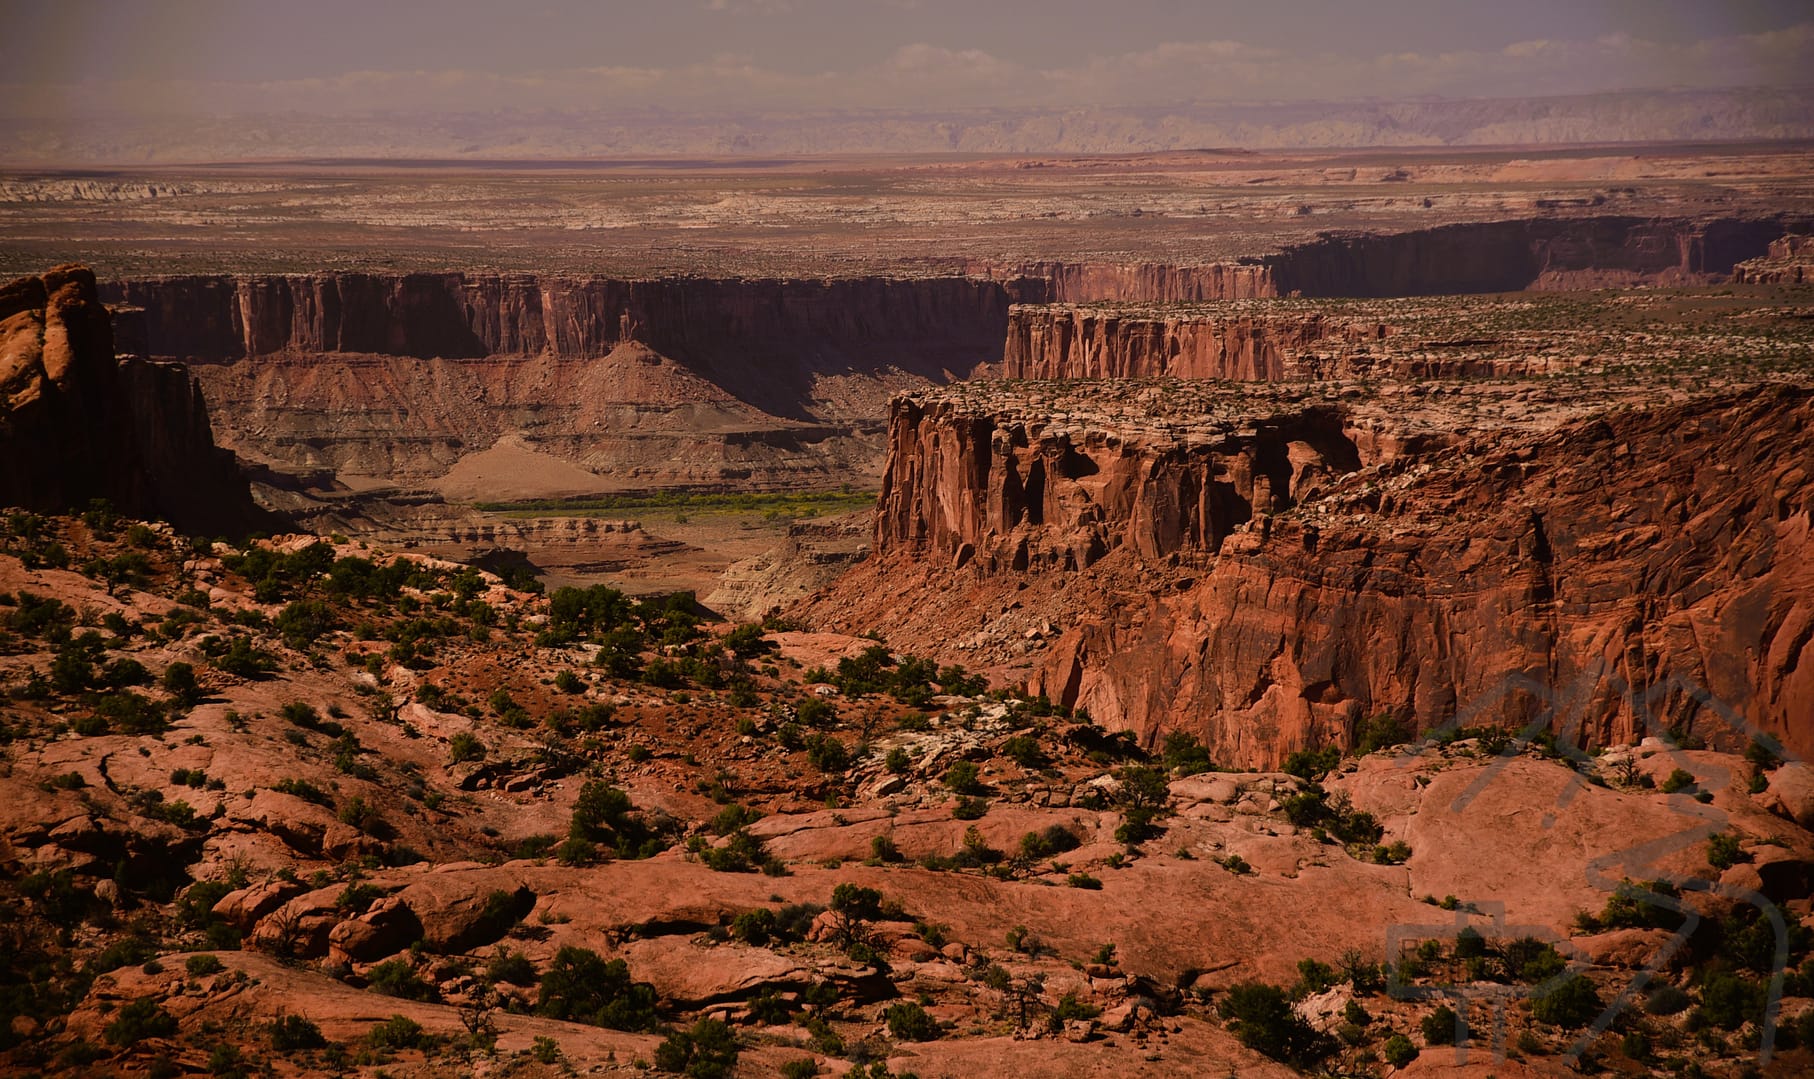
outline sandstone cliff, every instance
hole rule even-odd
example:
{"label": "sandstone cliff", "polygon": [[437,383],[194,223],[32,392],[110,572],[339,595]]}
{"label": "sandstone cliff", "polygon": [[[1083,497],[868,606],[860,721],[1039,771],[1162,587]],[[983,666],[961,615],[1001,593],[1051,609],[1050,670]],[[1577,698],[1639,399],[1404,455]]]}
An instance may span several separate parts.
{"label": "sandstone cliff", "polygon": [[1382,297],[1708,283],[1725,279],[1739,262],[1764,255],[1769,244],[1789,231],[1807,231],[1811,224],[1805,216],[1666,218],[1590,215],[1541,217],[1451,224],[1394,233],[1332,231],[1269,253],[1198,264],[1029,262],[1004,267],[976,266],[977,271],[1049,281],[1050,301],[1070,303],[1101,301],[1182,303],[1279,297]]}
{"label": "sandstone cliff", "polygon": [[[292,476],[337,476],[353,484],[436,484],[461,462],[514,434],[547,468],[524,457],[516,474],[485,497],[528,497],[554,485],[593,490],[684,484],[832,485],[873,471],[881,456],[880,417],[892,392],[965,375],[1000,356],[1008,308],[1017,299],[1044,297],[1042,283],[958,278],[728,281],[686,278],[640,281],[449,274],[172,277],[128,281],[109,286],[111,296],[143,309],[142,332],[148,354],[190,362],[216,403],[224,442],[250,459]],[[593,474],[590,484],[574,484],[573,464]]]}
{"label": "sandstone cliff", "polygon": [[991,394],[969,385],[898,401],[872,560],[804,610],[826,626],[882,627],[897,644],[1028,671],[1031,688],[1151,742],[1168,729],[1196,732],[1226,764],[1273,765],[1296,747],[1351,743],[1360,721],[1386,710],[1427,729],[1447,722],[1547,725],[1588,747],[1678,726],[1727,746],[1745,742],[1735,724],[1767,729],[1801,752],[1814,750],[1814,542],[1814,390],[1804,381],[1703,392],[1657,393],[1648,407],[1628,408],[1631,386],[1608,385],[1594,401],[1559,402],[1548,388],[1510,383],[1472,403],[1428,397],[1423,387],[1369,395],[1346,388],[1212,388],[1199,383],[1033,385]]}
{"label": "sandstone cliff", "polygon": [[22,278],[0,289],[0,463],[0,504],[50,511],[80,508],[93,499],[106,499],[125,513],[166,519],[186,530],[210,533],[242,532],[269,523],[253,503],[232,454],[215,448],[202,392],[181,366],[134,359],[115,360],[110,313],[98,300],[93,274],[84,267],[66,264],[37,277]]}
{"label": "sandstone cliff", "polygon": [[1772,241],[1765,255],[1739,263],[1734,270],[1734,282],[1746,284],[1798,284],[1814,280],[1814,236],[1802,235],[1788,235]]}
{"label": "sandstone cliff", "polygon": [[[1345,376],[1355,373],[1356,364],[1340,362],[1360,344],[1385,340],[1393,327],[1375,318],[1335,318],[1316,310],[1267,308],[1225,312],[1121,310],[1071,306],[1016,306],[1010,313],[1002,367],[1003,377],[1041,379],[1168,377],[1274,380]],[[1318,352],[1334,354],[1328,362],[1317,362]]]}
{"label": "sandstone cliff", "polygon": [[472,359],[548,355],[579,359],[601,358],[632,340],[708,376],[732,394],[776,415],[807,419],[810,414],[813,378],[837,374],[854,364],[872,367],[894,365],[928,378],[963,372],[996,357],[1010,302],[1044,297],[1042,283],[963,278],[770,280],[551,278],[517,274],[337,274],[320,275],[171,277],[125,281],[108,286],[108,296],[146,309],[146,336],[153,355],[212,363],[273,355],[355,354],[423,359]]}

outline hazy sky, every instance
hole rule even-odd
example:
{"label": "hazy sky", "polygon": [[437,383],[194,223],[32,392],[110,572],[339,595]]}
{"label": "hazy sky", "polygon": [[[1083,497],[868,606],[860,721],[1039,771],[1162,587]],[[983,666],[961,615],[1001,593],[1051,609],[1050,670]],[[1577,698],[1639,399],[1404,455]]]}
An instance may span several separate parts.
{"label": "hazy sky", "polygon": [[8,9],[0,42],[0,113],[40,119],[109,113],[367,112],[386,109],[484,111],[503,108],[744,110],[1130,105],[1194,101],[1523,96],[1638,88],[1774,85],[1814,82],[1814,12],[1804,0],[1517,0],[1474,4],[1436,0],[1239,0],[597,0],[392,0],[1,0]]}

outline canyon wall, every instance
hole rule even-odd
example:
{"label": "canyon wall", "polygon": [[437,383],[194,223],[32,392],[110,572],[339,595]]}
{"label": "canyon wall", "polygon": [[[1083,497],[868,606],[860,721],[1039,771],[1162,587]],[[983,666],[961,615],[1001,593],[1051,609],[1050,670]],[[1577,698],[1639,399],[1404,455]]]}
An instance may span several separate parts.
{"label": "canyon wall", "polygon": [[999,362],[1016,377],[1072,377],[1155,373],[1264,379],[1329,377],[1351,372],[1344,359],[1387,332],[1384,325],[1285,312],[1256,312],[1219,323],[1134,323],[1080,313],[1066,321],[1010,313],[1015,304],[1081,300],[1188,302],[1282,296],[1410,295],[1606,283],[1707,281],[1765,249],[1788,225],[1782,218],[1650,219],[1607,217],[1549,217],[1447,226],[1394,235],[1330,235],[1268,255],[1196,265],[1040,262],[976,268],[977,276],[722,280],[690,277],[647,280],[502,274],[332,274],[159,277],[104,285],[104,299],[141,310],[135,329],[146,355],[188,362],[214,403],[220,441],[250,461],[308,484],[325,475],[353,485],[433,486],[468,458],[519,434],[536,458],[516,457],[497,498],[682,484],[815,485],[873,477],[882,455],[879,420],[892,393],[962,377]]}
{"label": "canyon wall", "polygon": [[104,499],[126,514],[166,519],[187,531],[213,534],[240,533],[275,523],[254,505],[232,454],[215,447],[202,391],[181,366],[136,358],[116,359],[110,313],[99,301],[93,274],[84,267],[68,265],[0,287],[0,504],[50,512],[84,508],[91,500]]}
{"label": "canyon wall", "polygon": [[632,340],[711,378],[735,396],[776,415],[808,419],[813,377],[889,365],[930,379],[963,373],[997,358],[1010,303],[1045,298],[1043,282],[955,277],[770,280],[551,278],[517,274],[340,274],[164,277],[112,283],[106,298],[145,309],[145,336],[151,354],[197,362],[223,362],[274,355],[357,354],[425,359],[474,359],[547,355],[578,359],[602,358]]}
{"label": "canyon wall", "polygon": [[1035,388],[1024,412],[966,405],[956,391],[898,402],[872,558],[803,611],[829,625],[888,627],[890,641],[972,663],[1026,654],[1032,689],[1153,744],[1165,730],[1191,730],[1224,765],[1273,766],[1298,747],[1352,744],[1362,721],[1388,711],[1424,730],[1447,723],[1546,726],[1588,747],[1625,742],[1675,726],[1725,746],[1743,745],[1754,727],[1805,753],[1814,746],[1814,500],[1814,387],[1766,384],[1466,443],[1370,437],[1399,410],[1390,404],[1247,409],[1253,419],[1233,426],[1083,419],[1078,401],[1041,402]]}
{"label": "canyon wall", "polygon": [[[249,460],[306,484],[446,486],[450,496],[513,498],[638,487],[733,483],[758,487],[826,486],[872,477],[883,449],[880,419],[893,392],[966,375],[999,359],[1010,304],[1046,296],[1043,282],[953,277],[727,281],[688,277],[647,281],[492,274],[348,275],[192,276],[130,280],[107,286],[107,296],[136,310],[133,332],[149,355],[191,363],[215,403],[223,441]],[[464,470],[490,477],[484,484],[458,472],[462,461],[497,450],[496,456]],[[511,436],[522,445],[498,449]]]}
{"label": "canyon wall", "polygon": [[1313,351],[1348,353],[1357,345],[1385,340],[1393,328],[1377,318],[1346,318],[1303,309],[1242,312],[1214,315],[1052,305],[1020,306],[1011,309],[1001,372],[1006,378],[1049,379],[1168,377],[1273,380],[1326,378],[1349,374],[1353,367],[1311,357]]}
{"label": "canyon wall", "polygon": [[1711,283],[1728,279],[1739,262],[1764,256],[1770,243],[1791,231],[1808,231],[1813,221],[1798,215],[1660,218],[1604,215],[1600,216],[1554,216],[1450,224],[1395,233],[1332,231],[1272,253],[1197,264],[1028,262],[973,270],[1048,280],[1050,302],[1081,303],[1096,301],[1179,303],[1278,297],[1383,297]]}
{"label": "canyon wall", "polygon": [[1734,281],[1746,284],[1797,284],[1814,280],[1814,236],[1802,235],[1788,235],[1772,241],[1764,255],[1741,263],[1734,270]]}

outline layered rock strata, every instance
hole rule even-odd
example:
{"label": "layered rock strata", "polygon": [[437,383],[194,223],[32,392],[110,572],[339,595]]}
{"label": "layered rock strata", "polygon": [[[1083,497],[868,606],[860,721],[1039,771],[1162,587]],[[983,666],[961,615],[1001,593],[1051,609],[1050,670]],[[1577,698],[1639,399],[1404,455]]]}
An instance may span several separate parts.
{"label": "layered rock strata", "polygon": [[804,610],[827,626],[888,626],[891,641],[961,659],[1021,665],[1033,690],[1152,743],[1166,730],[1191,730],[1226,764],[1273,765],[1298,747],[1352,744],[1363,721],[1386,711],[1424,730],[1449,723],[1547,727],[1584,746],[1608,745],[1674,727],[1729,746],[1765,730],[1802,752],[1814,749],[1814,510],[1814,386],[1805,378],[1650,390],[1650,401],[1632,408],[1634,384],[1613,379],[1564,399],[1542,384],[1261,387],[1182,382],[971,385],[903,397],[893,409],[891,455],[877,516],[874,558]]}
{"label": "layered rock strata", "polygon": [[[445,474],[459,461],[515,433],[536,451],[592,472],[591,490],[725,482],[792,487],[848,480],[850,468],[880,459],[877,417],[893,391],[961,376],[998,358],[1010,303],[1044,296],[1042,283],[959,278],[810,280],[608,279],[464,274],[158,277],[117,283],[108,294],[143,310],[141,330],[148,354],[192,363],[219,404],[225,439],[250,457],[290,475],[331,474],[421,485]],[[524,461],[520,473],[545,474],[547,462]]]}
{"label": "layered rock strata", "polygon": [[1782,237],[1772,242],[1764,256],[1739,263],[1734,271],[1734,281],[1745,284],[1800,284],[1814,280],[1814,235],[1791,235]]}
{"label": "layered rock strata", "polygon": [[1180,303],[1282,297],[1381,297],[1709,283],[1728,278],[1737,263],[1764,255],[1769,244],[1790,231],[1809,231],[1810,222],[1798,215],[1711,217],[1560,216],[1469,222],[1391,233],[1335,231],[1267,253],[1197,265],[1053,261],[1017,263],[997,272],[1048,280],[1051,301],[1073,303],[1097,301]]}

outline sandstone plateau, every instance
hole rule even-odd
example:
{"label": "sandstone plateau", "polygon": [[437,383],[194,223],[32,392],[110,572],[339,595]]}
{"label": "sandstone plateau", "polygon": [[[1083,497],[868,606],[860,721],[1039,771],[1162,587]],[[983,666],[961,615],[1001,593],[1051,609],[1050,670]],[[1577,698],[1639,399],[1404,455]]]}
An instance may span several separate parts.
{"label": "sandstone plateau", "polygon": [[1814,297],[1803,269],[1814,208],[1805,146],[1370,151],[1189,150],[1124,156],[636,163],[271,163],[0,176],[0,266],[35,271],[0,294],[0,1072],[73,1076],[685,1076],[691,1079],[954,1079],[961,1076],[1801,1076],[1814,1061]]}

